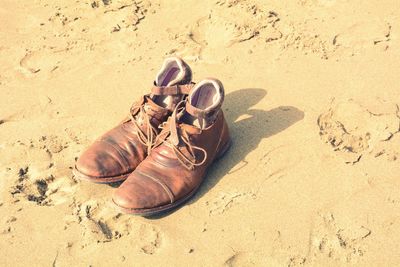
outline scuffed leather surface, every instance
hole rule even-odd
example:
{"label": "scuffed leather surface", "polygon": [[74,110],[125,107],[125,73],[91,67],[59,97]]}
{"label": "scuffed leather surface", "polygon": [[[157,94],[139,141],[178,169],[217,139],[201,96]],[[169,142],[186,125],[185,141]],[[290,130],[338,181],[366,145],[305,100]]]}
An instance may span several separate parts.
{"label": "scuffed leather surface", "polygon": [[[152,150],[151,154],[146,158],[117,190],[114,195],[113,199],[117,205],[126,209],[149,209],[158,207],[173,203],[189,194],[192,190],[197,189],[204,179],[206,170],[216,158],[217,154],[230,140],[228,128],[222,111],[220,111],[215,122],[207,128],[201,131],[190,125],[185,124],[181,124],[190,135],[190,139],[194,145],[202,147],[207,151],[208,157],[204,164],[196,167],[190,170],[184,167],[177,158],[172,148],[168,145],[164,143]],[[182,144],[178,147],[185,153],[186,147]],[[155,182],[153,178],[158,179],[160,182]],[[169,196],[168,191],[172,193],[172,198]],[[163,185],[167,186],[167,190]]]}

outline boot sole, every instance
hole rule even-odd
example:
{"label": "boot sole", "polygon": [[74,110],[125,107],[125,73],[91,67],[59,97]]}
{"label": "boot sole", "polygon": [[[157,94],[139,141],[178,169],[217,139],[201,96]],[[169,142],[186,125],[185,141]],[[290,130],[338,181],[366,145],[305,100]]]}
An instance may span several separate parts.
{"label": "boot sole", "polygon": [[131,173],[132,172],[129,173],[116,176],[102,177],[98,177],[86,175],[80,172],[75,166],[72,172],[74,176],[81,180],[89,181],[94,183],[103,184],[113,183],[120,182],[126,180]]}
{"label": "boot sole", "polygon": [[[183,204],[187,201],[192,197],[193,197],[200,187],[201,187],[202,183],[200,183],[196,188],[192,190],[189,194],[173,203],[162,206],[156,207],[157,208],[143,209],[131,209],[122,207],[117,204],[116,204],[113,199],[113,202],[121,212],[128,214],[140,216],[149,216],[158,215],[174,209]],[[230,139],[224,146],[222,150],[216,156],[214,160],[214,163],[221,158],[222,158],[232,145],[232,141]]]}

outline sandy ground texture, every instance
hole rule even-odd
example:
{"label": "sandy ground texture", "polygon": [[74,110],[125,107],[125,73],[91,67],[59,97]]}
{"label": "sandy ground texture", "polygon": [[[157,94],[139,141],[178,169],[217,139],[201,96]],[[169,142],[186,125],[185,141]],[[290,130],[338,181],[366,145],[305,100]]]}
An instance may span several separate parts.
{"label": "sandy ground texture", "polygon": [[[400,266],[400,81],[400,2],[396,0],[315,0],[271,1],[229,0],[196,1],[160,0],[151,1],[117,0],[1,0],[0,8],[0,266],[322,266]],[[193,67],[195,80],[210,76],[220,78],[226,89],[225,111],[234,143],[226,156],[214,164],[198,194],[181,208],[172,213],[152,218],[134,217],[118,213],[110,201],[114,188],[106,185],[96,185],[75,180],[71,170],[77,157],[94,139],[127,116],[131,104],[150,89],[155,75],[166,56],[180,55]]]}

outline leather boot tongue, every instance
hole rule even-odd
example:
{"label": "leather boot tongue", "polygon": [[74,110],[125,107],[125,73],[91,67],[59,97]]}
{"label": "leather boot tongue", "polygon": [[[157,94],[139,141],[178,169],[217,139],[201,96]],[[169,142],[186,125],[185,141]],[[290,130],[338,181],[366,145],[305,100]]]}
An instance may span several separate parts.
{"label": "leather boot tongue", "polygon": [[166,119],[169,114],[170,110],[161,106],[157,104],[149,97],[148,97],[146,102],[143,107],[145,110],[146,115],[144,114],[139,113],[138,115],[137,122],[145,127],[146,125],[145,123],[141,123],[145,120],[144,116],[148,116],[152,125],[158,127],[158,125]]}
{"label": "leather boot tongue", "polygon": [[150,97],[154,103],[161,107],[165,108],[171,111],[173,110],[177,103],[178,103],[183,99],[183,95],[167,95],[161,96],[151,95]]}

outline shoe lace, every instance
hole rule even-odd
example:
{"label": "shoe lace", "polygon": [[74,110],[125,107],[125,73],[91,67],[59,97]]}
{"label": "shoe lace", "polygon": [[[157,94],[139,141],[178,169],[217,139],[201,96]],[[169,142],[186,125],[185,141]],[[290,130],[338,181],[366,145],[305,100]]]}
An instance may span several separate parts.
{"label": "shoe lace", "polygon": [[[151,150],[155,143],[156,137],[158,133],[158,129],[151,124],[151,118],[147,111],[149,107],[147,106],[144,100],[138,103],[139,104],[134,104],[131,109],[129,117],[134,126],[136,135],[137,135],[138,139],[147,149],[147,153],[149,154]],[[141,123],[139,125],[139,118],[141,119]],[[143,122],[145,127],[141,127]]]}
{"label": "shoe lace", "polygon": [[[159,128],[163,129],[162,133],[158,137],[156,143],[160,139],[164,141],[159,143],[165,143],[169,145],[173,150],[177,158],[182,165],[189,170],[193,170],[195,166],[199,166],[205,163],[207,159],[207,154],[206,150],[201,147],[195,145],[191,143],[191,139],[189,135],[183,128],[178,126],[178,114],[184,112],[184,107],[181,106],[186,102],[182,100],[175,108],[169,120],[169,123],[165,122],[160,125]],[[179,146],[181,140],[186,147],[189,154],[188,156],[182,152]],[[198,161],[195,152],[196,150],[202,152],[203,156],[201,161]]]}
{"label": "shoe lace", "polygon": [[[146,104],[146,98],[149,96],[143,96],[141,100],[132,106],[130,114],[126,121],[130,121],[133,123],[138,140],[145,146],[147,147],[147,153],[149,154],[151,150],[154,146],[156,142],[156,138],[159,132],[158,128],[152,125],[151,120],[153,117],[147,113],[150,106]],[[161,86],[154,86],[152,89],[152,95],[171,95],[188,94],[193,87],[195,83],[188,83],[188,84],[169,86],[159,87]],[[146,130],[143,130],[141,126],[144,124],[145,127],[142,127]],[[140,125],[138,121],[140,117],[141,121]]]}

